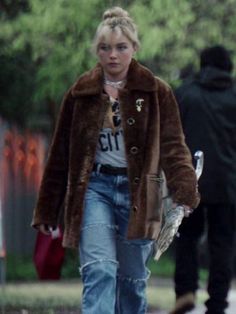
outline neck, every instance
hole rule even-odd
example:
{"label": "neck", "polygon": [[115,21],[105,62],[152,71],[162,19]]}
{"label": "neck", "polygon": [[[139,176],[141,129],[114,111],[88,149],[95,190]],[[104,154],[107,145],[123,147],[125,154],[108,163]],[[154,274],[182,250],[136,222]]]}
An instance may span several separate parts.
{"label": "neck", "polygon": [[112,76],[105,73],[104,74],[104,79],[108,80],[109,81],[115,82],[119,81],[126,80],[127,75],[126,74],[124,75]]}
{"label": "neck", "polygon": [[109,81],[115,82],[119,81],[126,80],[127,76],[127,74],[128,70],[127,70],[117,73],[112,74],[106,71],[103,72],[104,78]]}
{"label": "neck", "polygon": [[126,79],[125,78],[120,80],[116,79],[112,79],[105,77],[104,78],[104,82],[114,82],[112,83],[124,82]]}

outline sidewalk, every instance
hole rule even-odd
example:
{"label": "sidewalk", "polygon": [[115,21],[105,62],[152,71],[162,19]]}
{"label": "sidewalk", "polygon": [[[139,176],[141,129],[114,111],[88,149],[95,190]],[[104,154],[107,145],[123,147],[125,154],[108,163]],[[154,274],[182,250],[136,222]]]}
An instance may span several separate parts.
{"label": "sidewalk", "polygon": [[[156,284],[156,286],[157,292],[159,291],[160,291],[160,287],[164,287],[169,288],[165,291],[164,295],[159,295],[160,300],[166,298],[167,298],[167,302],[169,302],[169,304],[161,309],[153,310],[155,309],[151,310],[146,314],[168,314],[170,309],[173,307],[174,301],[174,295],[173,284],[171,280],[167,279],[158,279],[154,281],[150,279],[149,291],[155,287]],[[204,314],[206,310],[205,305],[204,307],[204,302],[207,298],[207,294],[205,290],[203,289],[199,289],[198,294],[197,305],[195,309],[187,313],[190,314]],[[230,291],[228,299],[229,303],[229,307],[226,311],[226,314],[236,314],[236,283],[234,282]],[[157,298],[158,296],[158,292],[157,294]],[[168,291],[168,296],[167,294]]]}
{"label": "sidewalk", "polygon": [[[229,298],[228,299],[229,303],[229,307],[226,311],[226,314],[235,314],[236,312],[236,290],[234,289],[232,289],[229,294]],[[205,309],[206,308],[202,305],[200,305],[195,309],[188,313],[191,314],[203,314]]]}
{"label": "sidewalk", "polygon": [[[66,280],[68,281],[50,282],[40,282],[8,283],[6,285],[0,292],[0,313],[5,314],[24,314],[40,314],[44,313],[67,314],[80,314],[80,309],[82,286],[80,280]],[[153,278],[151,277],[148,283],[147,294],[148,299],[149,311],[147,314],[168,314],[173,307],[175,302],[175,298],[172,279]],[[205,312],[204,303],[207,298],[207,294],[202,286],[197,295],[197,307],[191,312],[188,314],[204,314]],[[229,307],[225,314],[236,314],[236,283],[235,281],[229,294]]]}

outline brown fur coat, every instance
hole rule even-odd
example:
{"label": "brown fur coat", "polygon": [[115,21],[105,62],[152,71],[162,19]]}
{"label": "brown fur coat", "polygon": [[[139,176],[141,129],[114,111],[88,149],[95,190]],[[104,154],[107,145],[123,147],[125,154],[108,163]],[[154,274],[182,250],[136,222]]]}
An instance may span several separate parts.
{"label": "brown fur coat", "polygon": [[[125,88],[119,91],[120,106],[125,143],[131,199],[131,211],[127,237],[131,239],[147,237],[153,239],[157,238],[161,223],[160,188],[160,181],[158,177],[161,167],[165,173],[169,190],[175,202],[188,205],[195,208],[200,200],[197,191],[197,182],[189,151],[185,143],[179,116],[178,108],[170,87],[133,59],[128,72],[127,83]],[[103,92],[103,72],[99,63],[95,68],[81,76],[67,93],[64,98],[41,185],[37,204],[34,213],[32,225],[44,224],[57,225],[60,208],[64,201],[65,206],[64,217],[65,228],[63,246],[77,248],[78,244],[83,207],[85,193],[94,162],[98,138],[109,104],[108,97]],[[141,111],[137,111],[137,104],[141,101],[142,105]]]}

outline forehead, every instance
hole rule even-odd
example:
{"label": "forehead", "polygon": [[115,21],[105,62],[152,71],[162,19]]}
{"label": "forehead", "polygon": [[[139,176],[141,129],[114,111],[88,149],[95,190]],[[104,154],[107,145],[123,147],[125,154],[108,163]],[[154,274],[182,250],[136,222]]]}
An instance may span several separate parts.
{"label": "forehead", "polygon": [[121,43],[132,43],[127,36],[125,36],[120,28],[116,27],[115,29],[111,29],[105,28],[101,31],[99,38],[99,44],[102,43],[108,44],[111,45],[115,45]]}

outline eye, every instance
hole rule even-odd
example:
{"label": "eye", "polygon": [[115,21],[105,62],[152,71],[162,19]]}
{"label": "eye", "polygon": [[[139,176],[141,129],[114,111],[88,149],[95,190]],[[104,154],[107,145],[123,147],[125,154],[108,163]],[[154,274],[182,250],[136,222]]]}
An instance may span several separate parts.
{"label": "eye", "polygon": [[110,50],[110,46],[105,44],[101,44],[99,47],[99,49],[105,51],[109,51]]}
{"label": "eye", "polygon": [[118,51],[123,51],[127,49],[128,48],[127,45],[123,44],[122,45],[118,45],[117,47]]}

